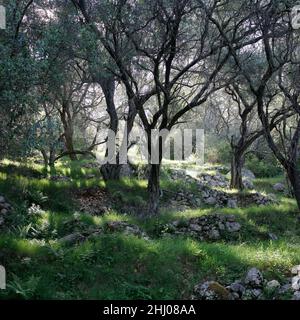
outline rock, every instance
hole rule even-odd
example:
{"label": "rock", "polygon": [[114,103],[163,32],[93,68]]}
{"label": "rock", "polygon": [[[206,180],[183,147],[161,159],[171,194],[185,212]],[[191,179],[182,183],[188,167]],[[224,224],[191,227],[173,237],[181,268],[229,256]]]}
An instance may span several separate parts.
{"label": "rock", "polygon": [[233,199],[228,199],[227,203],[227,207],[230,208],[235,209],[233,208],[237,208],[237,200]]}
{"label": "rock", "polygon": [[280,283],[276,280],[271,280],[273,281],[269,281],[266,286],[267,291],[268,290],[272,290],[270,291],[280,288]]}
{"label": "rock", "polygon": [[220,239],[220,234],[218,230],[216,229],[212,229],[208,234],[208,238],[212,240],[216,240]]}
{"label": "rock", "polygon": [[150,239],[145,232],[144,232],[136,225],[131,225],[124,221],[109,221],[111,222],[107,222],[106,226],[107,230],[111,231],[112,232],[124,232],[124,234],[129,235],[131,234],[142,238],[146,240],[148,240]]}
{"label": "rock", "polygon": [[197,207],[200,207],[202,204],[202,200],[200,198],[196,198],[195,200],[194,198],[194,202]]}
{"label": "rock", "polygon": [[291,285],[292,284],[288,283],[284,285],[279,289],[278,293],[281,294],[285,294],[291,290]]}
{"label": "rock", "polygon": [[52,181],[59,182],[59,181],[64,182],[69,182],[73,180],[70,177],[61,175],[54,175],[50,177],[51,182]]}
{"label": "rock", "polygon": [[262,290],[260,289],[254,289],[249,291],[250,295],[253,299],[258,299],[262,294]]}
{"label": "rock", "polygon": [[84,177],[87,179],[94,179],[96,176],[93,174],[89,174]]}
{"label": "rock", "polygon": [[292,290],[297,291],[299,291],[300,289],[300,276],[299,275],[292,278],[292,282],[291,286]]}
{"label": "rock", "polygon": [[70,234],[60,239],[59,241],[64,243],[67,244],[74,244],[80,242],[84,240],[84,236],[79,233],[72,233],[74,234]]}
{"label": "rock", "polygon": [[243,178],[247,178],[248,180],[252,180],[256,179],[256,177],[252,171],[248,169],[242,169],[242,176]]}
{"label": "rock", "polygon": [[300,291],[296,291],[293,296],[292,299],[293,300],[295,300],[300,301]]}
{"label": "rock", "polygon": [[1,207],[8,210],[9,209],[11,208],[10,204],[6,203],[1,203],[0,206]]}
{"label": "rock", "polygon": [[103,234],[102,229],[97,230],[95,232],[95,230],[91,232],[90,233],[86,238],[88,239],[92,239],[96,237],[98,237]]}
{"label": "rock", "polygon": [[213,197],[209,197],[205,199],[204,202],[209,205],[215,205],[217,203],[217,199]]}
{"label": "rock", "polygon": [[291,274],[294,275],[299,275],[300,277],[300,265],[296,265],[298,266],[294,266],[291,270]]}
{"label": "rock", "polygon": [[189,228],[193,231],[200,232],[202,231],[202,227],[197,224],[190,224]]}
{"label": "rock", "polygon": [[224,223],[220,222],[218,222],[218,227],[220,231],[224,231],[225,230],[225,226]]}
{"label": "rock", "polygon": [[238,232],[240,231],[241,227],[241,225],[239,223],[235,222],[226,222],[226,228],[229,233]]}
{"label": "rock", "polygon": [[0,196],[0,203],[5,203],[5,198],[2,196]]}
{"label": "rock", "polygon": [[245,189],[249,189],[252,190],[254,189],[254,185],[252,181],[253,180],[248,179],[250,178],[247,178],[243,179],[243,185]]}
{"label": "rock", "polygon": [[285,185],[282,183],[277,183],[273,186],[273,190],[277,192],[284,192],[285,190]]}
{"label": "rock", "polygon": [[195,286],[194,291],[196,298],[196,299],[203,300],[233,300],[233,297],[229,290],[228,290],[223,286],[217,282],[213,281],[208,281],[201,284]]}
{"label": "rock", "polygon": [[228,287],[230,291],[238,294],[240,298],[243,295],[246,289],[243,285],[241,281],[236,281],[233,283]]}
{"label": "rock", "polygon": [[278,239],[278,238],[275,234],[271,233],[268,233],[269,238],[274,241],[277,241]]}
{"label": "rock", "polygon": [[252,199],[252,203],[253,202],[260,206],[268,205],[273,203],[276,201],[274,201],[269,197],[257,192],[251,195]]}
{"label": "rock", "polygon": [[245,284],[246,284],[254,288],[261,288],[263,284],[263,276],[261,272],[256,268],[251,268],[248,272],[245,279]]}
{"label": "rock", "polygon": [[2,209],[0,212],[2,215],[6,215],[8,212],[8,210],[6,209]]}
{"label": "rock", "polygon": [[183,234],[194,237],[201,240],[216,240],[221,239],[224,234],[227,240],[228,234],[223,231],[226,231],[230,233],[237,232],[241,229],[241,225],[235,221],[235,215],[213,214],[208,215],[195,218],[185,221],[175,221],[165,225],[161,230],[162,233]]}
{"label": "rock", "polygon": [[250,288],[246,289],[242,297],[242,300],[258,300],[262,294],[262,290],[260,289],[248,289]]}
{"label": "rock", "polygon": [[225,218],[228,222],[235,222],[236,220],[236,219],[235,215],[226,215]]}

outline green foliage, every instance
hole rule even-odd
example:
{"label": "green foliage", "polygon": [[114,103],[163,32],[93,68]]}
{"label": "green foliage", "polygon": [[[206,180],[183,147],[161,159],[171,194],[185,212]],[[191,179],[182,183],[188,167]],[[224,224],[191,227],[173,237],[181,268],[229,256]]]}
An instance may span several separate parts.
{"label": "green foliage", "polygon": [[25,200],[27,200],[29,204],[34,204],[43,205],[48,199],[48,197],[47,196],[43,194],[43,192],[32,187],[31,188],[23,190],[23,195]]}
{"label": "green foliage", "polygon": [[213,135],[209,135],[206,137],[205,148],[205,161],[208,163],[226,163],[224,164],[230,163],[231,159],[231,150],[229,142],[224,139],[220,139],[220,137],[217,137]]}
{"label": "green foliage", "polygon": [[60,134],[60,124],[57,118],[54,117],[52,118],[47,117],[47,118],[34,122],[31,127],[28,134],[26,143],[26,147],[24,151],[29,155],[33,153],[34,150],[42,150],[46,151],[50,149],[51,150],[56,150],[63,147],[63,143],[58,141],[58,137]]}
{"label": "green foliage", "polygon": [[279,165],[274,159],[274,158],[269,159],[265,159],[259,160],[256,156],[252,156],[247,158],[246,163],[246,167],[250,169],[258,178],[267,177],[271,177],[269,178],[282,174],[282,169]]}
{"label": "green foliage", "polygon": [[13,276],[13,280],[7,284],[8,290],[8,295],[11,297],[19,298],[27,300],[35,298],[36,291],[40,280],[40,277],[30,276],[26,281],[22,281],[18,276],[14,275]]}
{"label": "green foliage", "polygon": [[[166,223],[177,220],[184,226],[188,219],[216,212],[213,208],[189,210],[182,212],[162,210],[161,216],[145,220],[141,220],[131,215],[123,215],[117,210],[103,216],[91,216],[84,213],[76,213],[76,205],[65,196],[70,190],[85,187],[84,181],[85,171],[81,171],[80,161],[72,167],[75,173],[71,173],[74,181],[70,184],[60,182],[50,183],[31,174],[33,169],[42,172],[42,167],[31,164],[26,171],[22,166],[17,175],[11,174],[11,163],[7,162],[0,167],[0,192],[7,193],[15,211],[10,215],[8,225],[0,231],[0,248],[1,262],[7,269],[8,290],[0,292],[0,298],[43,299],[189,299],[195,285],[206,279],[212,279],[226,284],[243,277],[249,268],[255,266],[261,269],[266,277],[282,281],[282,277],[292,266],[300,263],[299,228],[295,222],[297,214],[295,201],[280,195],[280,203],[274,206],[241,208],[235,209],[218,209],[218,212],[235,215],[242,225],[240,237],[229,242],[220,241],[213,243],[200,242],[188,237],[162,237],[162,231]],[[113,220],[125,221],[139,226],[150,236],[151,240],[145,240],[135,236],[118,233],[102,233],[76,245],[64,245],[57,239],[78,231],[83,234],[90,229],[96,230]],[[119,190],[126,201],[144,200],[146,182],[126,179],[119,182],[111,182],[107,184],[108,191],[113,195]],[[40,201],[34,192],[42,192],[42,197],[47,197],[47,201],[41,202],[43,209],[36,214],[28,214],[28,198],[16,196],[26,184],[35,202]],[[271,190],[274,179],[265,178],[256,181],[258,190]],[[72,172],[70,162],[59,163],[56,169],[59,173]],[[270,231],[279,237],[279,241],[270,241],[268,237]],[[172,188],[172,182],[167,178],[161,182],[165,187]],[[93,181],[94,185],[105,185],[102,181]],[[12,192],[11,187],[18,188]],[[178,185],[173,181],[176,190]]]}

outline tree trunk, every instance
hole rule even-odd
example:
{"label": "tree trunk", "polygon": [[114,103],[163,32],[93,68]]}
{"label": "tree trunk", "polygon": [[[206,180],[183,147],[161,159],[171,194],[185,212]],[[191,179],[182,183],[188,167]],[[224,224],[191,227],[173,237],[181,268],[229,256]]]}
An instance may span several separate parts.
{"label": "tree trunk", "polygon": [[65,138],[65,144],[67,152],[69,152],[69,156],[71,161],[77,160],[77,157],[75,153],[74,152],[75,148],[74,150],[73,136],[73,132],[72,128],[66,127],[68,128],[65,128],[64,136]]}
{"label": "tree trunk", "polygon": [[73,134],[74,134],[73,127],[73,120],[71,115],[70,112],[68,103],[64,103],[62,106],[62,110],[60,111],[60,115],[61,121],[63,125],[64,131],[63,133],[65,148],[68,153],[71,160],[77,160],[77,156],[74,152],[75,148],[74,149]]}
{"label": "tree trunk", "polygon": [[148,181],[148,192],[149,196],[148,215],[151,216],[155,216],[159,214],[159,208],[160,188],[160,164],[151,164],[150,167],[150,171]]}
{"label": "tree trunk", "polygon": [[44,163],[44,167],[47,168],[48,166],[49,161],[48,158],[47,153],[43,148],[41,151],[43,158]]}
{"label": "tree trunk", "polygon": [[56,159],[55,155],[55,151],[56,150],[52,149],[50,151],[49,161],[49,165],[50,167],[54,167],[55,165],[55,157]]}
{"label": "tree trunk", "polygon": [[111,164],[107,163],[103,165],[102,164],[100,171],[105,181],[112,180],[119,180],[120,178],[121,165],[119,164]]}
{"label": "tree trunk", "polygon": [[289,167],[287,169],[287,174],[290,182],[291,188],[292,186],[293,196],[295,197],[299,210],[300,208],[300,173],[298,169],[297,168],[297,164],[292,164],[294,165],[289,165]]}
{"label": "tree trunk", "polygon": [[243,160],[243,156],[238,150],[234,150],[232,154],[231,165],[231,175],[230,188],[233,189],[243,190],[244,186],[243,187],[242,174],[242,170],[244,161]]}
{"label": "tree trunk", "polygon": [[[99,75],[95,76],[94,74],[94,80],[99,83],[101,87],[105,97],[107,109],[109,115],[110,121],[109,129],[113,131],[116,135],[118,130],[119,122],[118,116],[114,100],[115,92],[115,82],[114,77],[107,77],[103,78]],[[105,181],[112,180],[120,180],[120,175],[121,167],[119,163],[119,155],[117,155],[117,163],[115,164],[105,163],[107,164],[102,165],[100,171]],[[108,150],[106,149],[105,155],[107,156]]]}

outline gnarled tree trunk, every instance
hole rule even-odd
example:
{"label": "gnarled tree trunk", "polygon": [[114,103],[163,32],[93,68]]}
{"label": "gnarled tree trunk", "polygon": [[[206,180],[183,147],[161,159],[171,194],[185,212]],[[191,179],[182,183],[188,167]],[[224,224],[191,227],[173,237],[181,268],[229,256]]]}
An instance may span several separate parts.
{"label": "gnarled tree trunk", "polygon": [[293,195],[295,198],[299,209],[300,207],[300,173],[297,167],[297,166],[296,162],[295,164],[289,165],[286,169],[290,184],[292,188]]}
{"label": "gnarled tree trunk", "polygon": [[75,151],[73,140],[73,128],[70,128],[70,126],[68,126],[64,128],[65,132],[64,130],[65,143],[66,149],[69,154],[69,156],[72,161],[77,160],[77,157]]}
{"label": "gnarled tree trunk", "polygon": [[149,196],[148,213],[149,216],[155,216],[159,214],[159,209],[160,189],[160,164],[150,164],[150,169],[148,181],[148,192]]}
{"label": "gnarled tree trunk", "polygon": [[234,150],[232,155],[231,164],[231,175],[230,188],[234,189],[243,190],[244,187],[242,179],[242,171],[244,162],[243,155],[239,150]]}
{"label": "gnarled tree trunk", "polygon": [[72,161],[77,159],[76,152],[75,154],[74,149],[75,151],[73,137],[74,139],[73,121],[72,117],[70,113],[69,106],[67,102],[65,102],[62,106],[62,110],[58,111],[60,112],[61,123],[62,122],[64,130],[63,135],[64,140],[65,148],[69,156]]}

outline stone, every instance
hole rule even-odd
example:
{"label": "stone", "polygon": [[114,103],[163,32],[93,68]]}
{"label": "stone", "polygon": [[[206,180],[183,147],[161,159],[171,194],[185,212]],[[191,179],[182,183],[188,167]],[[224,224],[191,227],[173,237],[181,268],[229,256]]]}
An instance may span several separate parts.
{"label": "stone", "polygon": [[258,299],[262,294],[262,290],[260,289],[252,289],[254,290],[250,290],[250,295],[251,295],[253,299]]}
{"label": "stone", "polygon": [[220,239],[220,234],[218,230],[216,229],[211,229],[213,230],[209,231],[208,236],[208,238],[212,240],[216,240]]}
{"label": "stone", "polygon": [[243,180],[243,185],[245,189],[253,190],[254,189],[254,185],[252,181],[253,180],[248,179],[250,178],[246,178],[244,179]]}
{"label": "stone", "polygon": [[248,178],[246,179],[252,180],[256,179],[256,177],[252,171],[248,169],[244,169],[246,168],[242,169],[242,174],[243,178]]}
{"label": "stone", "polygon": [[297,291],[299,291],[300,289],[300,276],[295,276],[292,278],[292,282],[291,286],[292,290]]}
{"label": "stone", "polygon": [[5,198],[2,196],[0,196],[0,203],[5,203]]}
{"label": "stone", "polygon": [[278,238],[275,234],[271,233],[268,233],[269,238],[274,241],[277,241],[278,239]]}
{"label": "stone", "polygon": [[229,290],[233,292],[239,294],[237,295],[242,296],[246,289],[241,282],[242,281],[236,281],[229,286]]}
{"label": "stone", "polygon": [[233,208],[231,209],[237,208],[237,200],[233,199],[229,199],[227,202],[227,207],[229,208]]}
{"label": "stone", "polygon": [[272,290],[270,291],[280,288],[280,283],[276,280],[272,280],[268,282],[266,286],[267,291],[268,290]]}
{"label": "stone", "polygon": [[200,232],[202,231],[202,227],[197,224],[190,224],[189,228],[193,231]]}
{"label": "stone", "polygon": [[236,219],[234,215],[226,215],[225,217],[227,221],[231,222],[235,222],[235,218]]}
{"label": "stone", "polygon": [[223,286],[217,282],[213,281],[208,281],[201,284],[195,286],[194,291],[195,294],[197,299],[202,300],[233,300],[233,297],[229,290],[228,290]]}
{"label": "stone", "polygon": [[254,288],[261,288],[263,285],[263,276],[261,272],[256,268],[251,268],[248,272],[245,279],[245,284],[246,284]]}
{"label": "stone", "polygon": [[241,227],[241,225],[239,223],[235,222],[226,222],[226,228],[229,233],[237,232],[240,231]]}
{"label": "stone", "polygon": [[8,212],[8,210],[6,209],[2,209],[0,212],[2,215],[6,215]]}
{"label": "stone", "polygon": [[298,266],[294,266],[291,270],[291,274],[294,275],[299,275],[300,277],[300,265],[296,265]]}
{"label": "stone", "polygon": [[291,290],[291,285],[292,284],[288,283],[284,285],[279,289],[278,293],[281,294],[285,294]]}
{"label": "stone", "polygon": [[51,182],[52,181],[59,182],[59,181],[64,182],[69,182],[73,180],[70,177],[61,175],[54,175],[50,177]]}
{"label": "stone", "polygon": [[197,206],[201,206],[202,204],[202,200],[200,198],[196,198],[195,201],[195,202]]}
{"label": "stone", "polygon": [[207,204],[210,205],[215,205],[217,203],[217,199],[214,197],[211,196],[207,198],[203,201]]}
{"label": "stone", "polygon": [[242,297],[242,300],[258,300],[262,294],[262,290],[260,289],[246,289]]}
{"label": "stone", "polygon": [[225,225],[221,222],[219,222],[218,225],[219,230],[221,231],[225,230]]}
{"label": "stone", "polygon": [[142,238],[145,240],[150,240],[150,239],[145,232],[144,232],[136,225],[131,225],[124,221],[109,221],[111,222],[107,222],[106,227],[109,231],[114,232],[125,232],[123,233],[127,235],[131,235],[131,234]]}
{"label": "stone", "polygon": [[292,299],[293,300],[300,301],[300,291],[296,291],[293,296]]}
{"label": "stone", "polygon": [[84,177],[87,179],[94,179],[96,176],[93,174],[89,174]]}
{"label": "stone", "polygon": [[273,190],[277,192],[284,192],[285,190],[285,185],[282,183],[277,183],[273,186]]}
{"label": "stone", "polygon": [[67,244],[74,244],[78,242],[83,241],[84,239],[83,235],[82,235],[79,233],[72,233],[74,234],[70,234],[60,239],[59,241]]}
{"label": "stone", "polygon": [[9,210],[11,206],[9,205],[11,204],[6,203],[2,203],[1,206],[3,208],[8,210],[8,208]]}
{"label": "stone", "polygon": [[230,215],[218,214],[216,213],[195,218],[185,221],[175,221],[165,225],[162,229],[161,233],[172,233],[179,234],[176,232],[180,232],[180,234],[185,234],[188,236],[196,237],[198,239],[201,237],[207,240],[216,240],[220,239],[223,235],[223,231],[229,229],[230,233],[237,232],[241,229],[241,225],[235,221],[235,215]]}
{"label": "stone", "polygon": [[98,237],[102,234],[102,230],[100,229],[101,230],[93,231],[87,236],[88,239],[92,239],[93,238]]}

